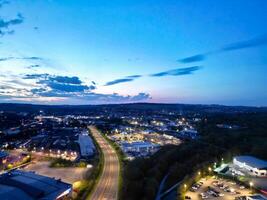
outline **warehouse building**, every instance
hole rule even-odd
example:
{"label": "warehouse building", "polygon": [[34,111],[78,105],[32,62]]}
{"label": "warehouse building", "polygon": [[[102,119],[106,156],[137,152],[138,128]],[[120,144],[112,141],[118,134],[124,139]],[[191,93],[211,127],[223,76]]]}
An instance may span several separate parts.
{"label": "warehouse building", "polygon": [[58,180],[44,176],[39,175],[32,172],[27,172],[18,170],[14,170],[0,175],[0,200],[18,199],[37,200],[35,199],[42,200],[60,200],[65,199],[71,197],[72,189],[72,185],[65,183],[60,180]]}
{"label": "warehouse building", "polygon": [[134,152],[143,153],[141,152],[146,153],[151,152],[155,150],[158,150],[160,146],[161,145],[154,144],[150,142],[134,142],[130,143],[126,142],[123,142],[121,146],[123,151],[126,152]]}
{"label": "warehouse building", "polygon": [[236,156],[235,158],[234,156],[233,163],[234,165],[249,173],[250,175],[262,177],[266,177],[267,175],[267,161],[262,160],[252,156]]}
{"label": "warehouse building", "polygon": [[83,132],[79,134],[78,142],[80,146],[81,157],[88,158],[88,157],[92,157],[94,155],[95,151],[95,146],[91,137],[89,136],[87,131],[83,131]]}

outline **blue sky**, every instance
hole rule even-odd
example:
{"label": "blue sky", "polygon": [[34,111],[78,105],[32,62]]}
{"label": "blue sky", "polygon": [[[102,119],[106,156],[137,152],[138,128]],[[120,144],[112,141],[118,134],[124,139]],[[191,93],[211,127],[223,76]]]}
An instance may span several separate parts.
{"label": "blue sky", "polygon": [[181,103],[192,103],[267,106],[267,11],[267,2],[263,0],[239,0],[231,1],[217,0],[213,1],[205,0],[198,1],[192,0],[149,0],[145,1],[137,0],[100,0],[96,1],[86,0],[43,0],[39,1],[29,0],[0,0],[0,102],[20,102],[52,104],[88,104],[144,102]]}

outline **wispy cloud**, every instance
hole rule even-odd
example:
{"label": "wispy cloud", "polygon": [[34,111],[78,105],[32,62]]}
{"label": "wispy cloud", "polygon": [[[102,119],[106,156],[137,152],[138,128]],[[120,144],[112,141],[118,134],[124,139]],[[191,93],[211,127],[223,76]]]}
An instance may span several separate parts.
{"label": "wispy cloud", "polygon": [[18,14],[17,14],[16,18],[11,19],[7,20],[4,19],[0,17],[0,36],[3,36],[7,34],[13,34],[15,30],[11,29],[12,26],[21,24],[22,22],[23,24],[24,18],[20,13]]}
{"label": "wispy cloud", "polygon": [[149,76],[154,77],[172,76],[176,76],[189,75],[194,73],[192,72],[194,72],[201,69],[201,67],[199,66],[193,66],[191,67],[181,68],[165,71],[157,73],[152,74]]}
{"label": "wispy cloud", "polygon": [[222,51],[232,51],[242,49],[255,47],[263,45],[267,45],[267,35],[265,35],[263,36],[249,40],[238,42],[227,45],[220,50]]}
{"label": "wispy cloud", "polygon": [[199,62],[205,60],[209,55],[214,54],[218,54],[229,51],[234,51],[243,49],[256,47],[258,46],[267,45],[267,35],[265,35],[249,40],[247,40],[229,44],[224,46],[225,47],[220,48],[217,50],[210,52],[208,52],[191,56],[177,60],[180,62],[183,63],[188,63]]}
{"label": "wispy cloud", "polygon": [[105,86],[109,86],[121,83],[129,82],[134,80],[134,78],[123,78],[121,79],[117,79],[106,83]]}
{"label": "wispy cloud", "polygon": [[12,60],[43,60],[43,58],[39,57],[34,57],[36,56],[30,57],[25,56],[27,57],[15,57],[11,56],[9,57],[4,57],[0,58],[0,62],[2,62]]}
{"label": "wispy cloud", "polygon": [[188,57],[178,60],[178,61],[182,63],[186,63],[197,62],[205,60],[206,56],[205,54],[198,54],[196,55],[195,55]]}
{"label": "wispy cloud", "polygon": [[129,75],[131,76],[126,76],[126,78],[133,78],[133,79],[142,77],[142,75]]}
{"label": "wispy cloud", "polygon": [[31,69],[39,68],[41,66],[38,64],[34,64],[36,65],[31,65],[24,68]]}
{"label": "wispy cloud", "polygon": [[0,0],[0,8],[2,8],[5,4],[9,4],[10,2],[6,0]]}
{"label": "wispy cloud", "polygon": [[82,97],[85,98],[87,100],[92,101],[97,103],[101,102],[108,103],[122,103],[135,102],[146,101],[153,98],[147,93],[139,93],[136,95],[125,95],[127,96],[116,94],[118,93],[108,94],[90,93]]}
{"label": "wispy cloud", "polygon": [[[161,72],[159,72],[148,75],[147,76],[151,77],[155,77],[172,76],[178,76],[194,74],[192,73],[199,70],[203,67],[199,66],[193,66],[191,67],[179,68],[165,71]],[[121,79],[116,79],[112,81],[106,83],[105,86],[109,86],[118,84],[128,82],[134,81],[135,79],[140,78],[145,76],[147,75],[131,75]]]}

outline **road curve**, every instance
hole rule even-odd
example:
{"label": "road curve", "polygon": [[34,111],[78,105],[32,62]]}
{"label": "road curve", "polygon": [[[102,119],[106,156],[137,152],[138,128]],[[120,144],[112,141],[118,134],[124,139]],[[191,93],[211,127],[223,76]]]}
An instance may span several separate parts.
{"label": "road curve", "polygon": [[104,158],[104,164],[103,171],[99,180],[90,198],[92,200],[117,200],[118,192],[119,170],[120,166],[118,157],[115,151],[105,139],[98,130],[94,126],[90,126],[89,129],[92,135],[95,139],[99,145],[102,150]]}

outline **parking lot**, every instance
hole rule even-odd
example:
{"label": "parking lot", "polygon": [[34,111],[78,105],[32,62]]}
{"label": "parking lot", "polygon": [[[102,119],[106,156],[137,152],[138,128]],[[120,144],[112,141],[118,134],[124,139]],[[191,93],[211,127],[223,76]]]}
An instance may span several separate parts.
{"label": "parking lot", "polygon": [[211,177],[203,178],[196,184],[195,184],[186,192],[185,197],[187,199],[199,200],[200,199],[210,199],[227,200],[231,200],[238,199],[242,200],[242,198],[237,198],[239,197],[246,196],[251,194],[251,190],[249,188],[245,188],[245,187],[234,182],[219,178],[214,176],[215,177]]}
{"label": "parking lot", "polygon": [[85,168],[72,167],[62,168],[49,168],[50,162],[46,161],[39,161],[37,162],[33,162],[24,168],[23,169],[23,170],[28,171],[33,171],[41,175],[52,177],[57,178],[55,179],[60,179],[63,181],[71,184],[84,178],[86,172],[91,169]]}

